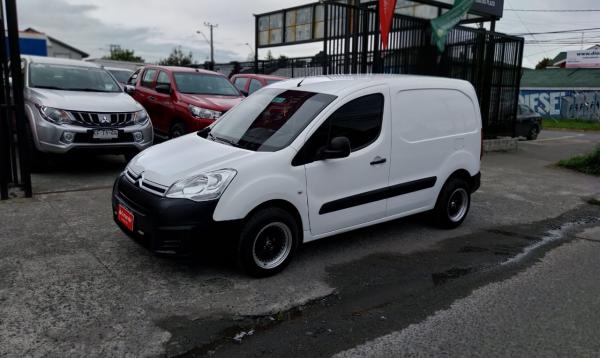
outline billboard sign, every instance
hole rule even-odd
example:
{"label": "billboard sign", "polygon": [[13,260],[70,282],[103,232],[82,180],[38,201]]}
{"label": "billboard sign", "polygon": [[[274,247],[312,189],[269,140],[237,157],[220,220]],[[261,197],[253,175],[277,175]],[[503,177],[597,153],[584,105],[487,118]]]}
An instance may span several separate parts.
{"label": "billboard sign", "polygon": [[504,0],[476,0],[472,7],[471,11],[486,15],[489,15],[500,19],[503,15]]}
{"label": "billboard sign", "polygon": [[600,49],[594,49],[592,50],[568,51],[567,55],[566,68],[600,68]]}
{"label": "billboard sign", "polygon": [[[257,16],[258,43],[258,47],[266,47],[284,45],[288,45],[322,40],[324,35],[325,20],[324,5],[320,4],[312,4]],[[332,14],[329,21],[333,22],[336,20]],[[337,17],[342,15],[341,11]]]}

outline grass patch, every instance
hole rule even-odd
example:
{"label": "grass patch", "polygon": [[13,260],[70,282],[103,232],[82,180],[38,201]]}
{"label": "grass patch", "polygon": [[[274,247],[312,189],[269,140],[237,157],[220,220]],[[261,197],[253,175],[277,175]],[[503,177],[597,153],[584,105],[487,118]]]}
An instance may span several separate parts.
{"label": "grass patch", "polygon": [[562,167],[579,171],[583,173],[588,174],[600,176],[600,146],[598,146],[592,153],[571,158],[570,159],[562,160],[557,164]]}
{"label": "grass patch", "polygon": [[543,119],[543,125],[544,129],[553,129],[551,128],[560,129],[568,129],[581,130],[596,131],[600,131],[600,121],[589,121],[573,119]]}

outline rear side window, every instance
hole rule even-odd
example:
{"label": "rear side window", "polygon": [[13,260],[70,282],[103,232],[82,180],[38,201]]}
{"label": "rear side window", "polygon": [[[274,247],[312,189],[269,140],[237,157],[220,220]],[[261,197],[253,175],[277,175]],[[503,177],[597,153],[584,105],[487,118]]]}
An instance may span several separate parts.
{"label": "rear side window", "polygon": [[478,119],[473,101],[463,92],[452,89],[427,89],[423,90],[414,90],[398,92],[393,103],[393,135],[397,135],[410,142],[434,139],[449,136],[474,132],[480,128],[481,123]]}
{"label": "rear side window", "polygon": [[328,145],[332,138],[339,137],[345,137],[349,139],[352,152],[357,151],[368,146],[378,138],[381,131],[384,107],[384,96],[379,93],[361,97],[353,100],[347,103],[335,111],[317,130],[306,143],[294,165],[305,164],[314,161],[317,151],[321,148]]}
{"label": "rear side window", "polygon": [[244,91],[249,78],[239,77],[235,79],[234,83],[235,87],[242,91]]}
{"label": "rear side window", "polygon": [[250,83],[250,87],[249,88],[248,93],[251,94],[256,91],[262,87],[262,85],[258,80],[254,79],[252,79]]}
{"label": "rear side window", "polygon": [[145,87],[151,87],[155,76],[156,74],[156,70],[154,69],[149,69],[144,72],[144,75],[142,79],[141,85]]}

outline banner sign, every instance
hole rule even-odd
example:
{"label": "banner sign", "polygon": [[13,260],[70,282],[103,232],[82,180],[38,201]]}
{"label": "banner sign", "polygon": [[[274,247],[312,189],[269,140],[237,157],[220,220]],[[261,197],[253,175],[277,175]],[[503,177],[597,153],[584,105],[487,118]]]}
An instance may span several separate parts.
{"label": "banner sign", "polygon": [[566,68],[600,68],[600,49],[594,50],[568,51],[567,57]]}
{"label": "banner sign", "polygon": [[452,9],[430,22],[433,30],[432,33],[433,40],[440,52],[444,52],[446,39],[449,31],[457,25],[460,21],[469,11],[474,3],[474,0],[456,0]]}

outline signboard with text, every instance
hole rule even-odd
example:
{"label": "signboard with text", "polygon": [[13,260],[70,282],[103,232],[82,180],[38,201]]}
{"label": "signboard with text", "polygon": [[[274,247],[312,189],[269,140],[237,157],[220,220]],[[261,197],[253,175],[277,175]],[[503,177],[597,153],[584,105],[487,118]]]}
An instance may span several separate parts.
{"label": "signboard with text", "polygon": [[600,49],[595,49],[593,50],[567,51],[567,55],[566,68],[600,68]]}
{"label": "signboard with text", "polygon": [[503,15],[504,0],[476,0],[471,9],[471,10],[480,13],[490,15],[497,18],[501,18]]}

